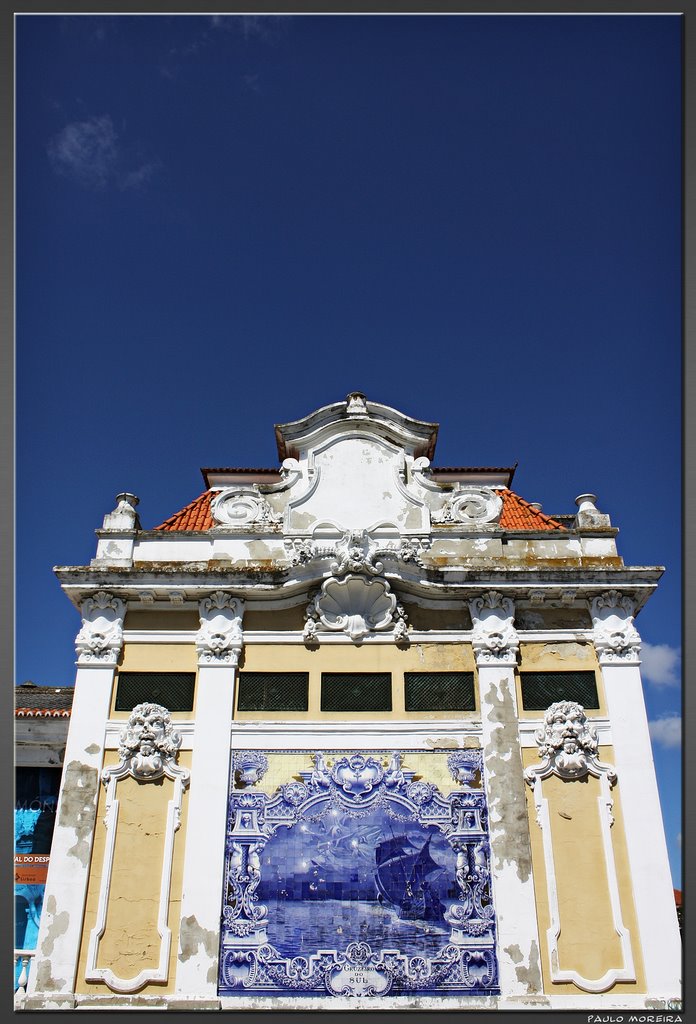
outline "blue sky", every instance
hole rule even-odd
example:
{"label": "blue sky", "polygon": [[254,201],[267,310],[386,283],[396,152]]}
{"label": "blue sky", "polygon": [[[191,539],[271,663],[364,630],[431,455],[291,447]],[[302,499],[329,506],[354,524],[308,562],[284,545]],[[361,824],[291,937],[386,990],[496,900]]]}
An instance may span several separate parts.
{"label": "blue sky", "polygon": [[644,641],[643,674],[675,884],[680,882],[681,462],[681,19],[674,16],[23,16],[16,21],[17,321],[17,680],[60,685],[72,682],[77,614],[60,592],[51,566],[88,563],[97,546],[94,532],[121,489],[138,493],[143,527],[153,527],[203,491],[200,465],[276,466],[273,423],[287,421],[354,391],[440,425],[437,465],[518,465],[513,486],[549,513],[574,513],[576,496],[590,490],[619,529],[618,548],[627,565],[665,565],[664,581],[636,622]]}

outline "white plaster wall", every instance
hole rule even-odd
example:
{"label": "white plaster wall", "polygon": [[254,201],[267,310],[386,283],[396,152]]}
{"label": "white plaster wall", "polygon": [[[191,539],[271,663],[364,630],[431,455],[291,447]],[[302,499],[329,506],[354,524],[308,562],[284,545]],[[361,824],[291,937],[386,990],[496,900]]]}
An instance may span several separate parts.
{"label": "white plaster wall", "polygon": [[606,701],[611,723],[615,765],[624,821],[636,912],[649,994],[653,997],[679,998],[681,994],[681,970],[682,948],[677,919],[672,883],[640,673],[638,663],[616,662],[602,665]]}

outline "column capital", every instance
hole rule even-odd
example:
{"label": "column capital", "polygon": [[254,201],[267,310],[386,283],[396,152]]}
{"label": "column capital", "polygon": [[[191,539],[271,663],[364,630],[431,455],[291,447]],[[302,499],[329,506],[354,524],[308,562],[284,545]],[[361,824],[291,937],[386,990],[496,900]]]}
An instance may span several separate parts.
{"label": "column capital", "polygon": [[594,598],[590,605],[594,634],[594,643],[600,665],[611,664],[629,664],[636,665],[640,663],[639,656],[641,643],[640,636],[633,623],[633,615],[636,605],[632,598],[616,590],[609,590]]}
{"label": "column capital", "polygon": [[108,591],[101,590],[87,598],[81,603],[82,627],[77,635],[75,643],[79,666],[99,665],[104,666],[115,666],[123,643],[123,624],[126,608],[125,602]]}
{"label": "column capital", "polygon": [[196,636],[196,647],[198,654],[199,665],[214,666],[236,666],[243,646],[242,620],[244,609],[244,601],[225,591],[217,591],[199,601],[200,628]]}
{"label": "column capital", "polygon": [[481,666],[516,665],[519,646],[518,636],[513,624],[514,618],[514,600],[496,591],[489,591],[471,600],[469,604],[473,625],[472,642],[477,664]]}

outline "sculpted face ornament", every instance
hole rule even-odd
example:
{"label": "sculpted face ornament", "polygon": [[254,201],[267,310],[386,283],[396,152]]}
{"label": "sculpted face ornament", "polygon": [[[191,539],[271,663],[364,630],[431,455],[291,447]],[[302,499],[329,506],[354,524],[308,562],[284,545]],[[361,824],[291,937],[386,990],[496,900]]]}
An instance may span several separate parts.
{"label": "sculpted face ornament", "polygon": [[143,703],[135,707],[120,737],[119,755],[123,761],[128,763],[130,772],[137,778],[152,779],[157,778],[163,774],[166,762],[174,759],[181,744],[181,736],[174,731],[168,710],[161,705],[150,703]]}
{"label": "sculpted face ornament", "polygon": [[542,765],[529,767],[524,774],[531,785],[536,777],[544,778],[551,774],[555,774],[564,779],[580,779],[590,773],[596,776],[606,774],[612,782],[616,777],[613,767],[603,764],[598,758],[598,738],[596,730],[588,721],[583,706],[573,701],[561,701],[553,704],[546,710],[543,727],[535,733]]}

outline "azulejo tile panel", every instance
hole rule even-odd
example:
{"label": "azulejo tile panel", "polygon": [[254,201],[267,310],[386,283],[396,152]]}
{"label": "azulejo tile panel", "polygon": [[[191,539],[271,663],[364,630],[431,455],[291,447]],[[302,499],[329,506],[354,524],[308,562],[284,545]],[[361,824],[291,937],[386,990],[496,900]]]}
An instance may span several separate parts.
{"label": "azulejo tile panel", "polygon": [[[297,773],[298,751],[287,752],[288,778],[271,795],[258,788],[273,752],[247,751],[234,754],[230,796],[221,938],[219,993],[225,996],[259,995],[286,996],[486,995],[499,993],[486,800],[481,783],[481,751],[469,749],[453,751],[359,752],[345,750],[304,753],[305,767]],[[457,787],[445,795],[430,779],[442,778],[444,765]]]}

